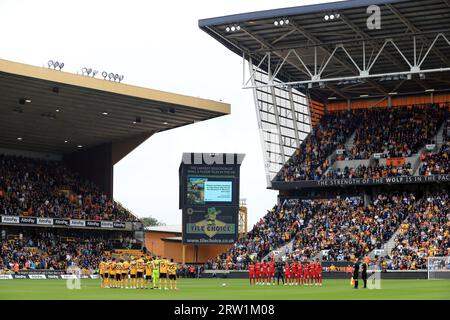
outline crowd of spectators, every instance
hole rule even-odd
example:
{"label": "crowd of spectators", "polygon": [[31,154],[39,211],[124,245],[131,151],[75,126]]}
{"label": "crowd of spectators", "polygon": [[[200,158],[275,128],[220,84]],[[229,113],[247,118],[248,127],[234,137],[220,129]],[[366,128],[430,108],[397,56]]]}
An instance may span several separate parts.
{"label": "crowd of spectators", "polygon": [[0,270],[4,271],[9,270],[46,270],[64,270],[72,266],[76,266],[81,269],[96,270],[101,259],[104,255],[105,251],[109,251],[113,249],[113,243],[97,237],[59,237],[51,232],[42,232],[31,237],[23,237],[15,239],[5,239],[0,242]]}
{"label": "crowd of spectators", "polygon": [[419,173],[421,175],[430,176],[428,175],[443,174],[450,174],[450,141],[445,143],[437,153],[430,153],[424,154],[422,158],[422,162]]}
{"label": "crowd of spectators", "polygon": [[283,166],[276,179],[280,181],[288,182],[302,180],[319,180],[322,175],[328,168],[330,164],[328,158],[334,150],[342,148],[344,143],[352,134],[358,125],[358,112],[348,111],[326,113],[321,119],[318,125],[311,132],[287,163]]}
{"label": "crowd of spectators", "polygon": [[407,176],[412,176],[413,172],[412,165],[408,163],[404,166],[391,166],[381,165],[377,164],[373,166],[369,166],[359,165],[358,167],[354,168],[345,167],[343,170],[339,169],[330,169],[323,178],[330,179],[335,179],[368,178],[382,178],[386,177]]}
{"label": "crowd of spectators", "polygon": [[137,221],[136,217],[109,198],[95,185],[69,169],[63,162],[4,155],[0,155],[0,215],[16,215],[45,217],[99,220],[130,221]]}
{"label": "crowd of spectators", "polygon": [[209,267],[215,269],[246,269],[251,259],[260,259],[266,256],[267,254],[292,240],[293,238],[306,222],[311,215],[319,209],[318,205],[313,201],[289,200],[285,200],[282,204],[275,206],[257,223],[254,226],[250,232],[236,242],[231,249],[218,256],[216,260],[208,262]]}
{"label": "crowd of spectators", "polygon": [[[287,163],[283,166],[275,179],[284,182],[327,179],[336,179],[352,177],[383,177],[407,175],[413,175],[411,164],[408,164],[404,167],[390,167],[377,165],[373,167],[346,168],[345,170],[331,170],[326,173],[327,169],[331,166],[329,156],[337,149],[343,150],[343,154],[337,157],[342,160],[367,160],[375,153],[379,153],[382,158],[406,158],[418,153],[420,149],[428,143],[433,143],[441,123],[448,115],[448,110],[435,105],[425,105],[390,108],[376,108],[351,111],[327,113],[309,135]],[[353,149],[345,150],[345,142],[354,133]],[[443,133],[447,138],[450,134],[447,126]],[[448,156],[447,149],[442,152]]]}
{"label": "crowd of spectators", "polygon": [[379,194],[373,202],[365,206],[361,198],[327,200],[322,202],[321,210],[309,220],[308,224],[300,230],[296,237],[293,248],[293,257],[299,259],[316,257],[323,249],[326,254],[322,258],[329,261],[351,261],[355,257],[363,257],[373,250],[381,247],[384,242],[390,239],[407,215],[408,209],[415,201],[414,195],[390,196]]}
{"label": "crowd of spectators", "polygon": [[450,117],[448,117],[445,122],[442,136],[443,144],[439,151],[435,153],[431,152],[422,154],[422,163],[420,169],[420,175],[425,175],[446,174],[450,174]]}
{"label": "crowd of spectators", "polygon": [[383,157],[407,157],[417,153],[425,144],[430,142],[437,133],[441,122],[444,117],[446,112],[444,108],[440,108],[436,105],[426,105],[422,106],[414,106],[391,108],[381,108],[367,109],[361,114],[362,119],[361,124],[358,128],[355,133],[354,145],[350,153],[353,159],[368,159],[373,153],[381,153]]}
{"label": "crowd of spectators", "polygon": [[[325,261],[345,261],[352,262],[355,257],[366,257],[373,249],[382,249],[384,244],[401,228],[391,258],[382,256],[384,269],[426,269],[427,256],[450,255],[450,199],[447,193],[438,193],[418,199],[412,194],[392,195],[380,194],[366,206],[360,197],[353,198],[309,201],[289,200],[269,212],[245,237],[240,240],[229,250],[206,264],[206,269],[246,269],[251,261],[260,260],[270,252],[278,250],[289,241],[293,240],[292,250],[287,251],[289,258],[303,261],[307,259],[320,258]],[[283,236],[287,232],[289,236]]]}
{"label": "crowd of spectators", "polygon": [[401,227],[399,235],[395,238],[395,246],[390,255],[390,259],[387,263],[387,268],[396,270],[417,269],[427,269],[427,261],[428,257],[437,256],[445,256],[450,254],[450,196],[446,193],[436,193],[425,197],[416,202],[409,215],[408,219]]}

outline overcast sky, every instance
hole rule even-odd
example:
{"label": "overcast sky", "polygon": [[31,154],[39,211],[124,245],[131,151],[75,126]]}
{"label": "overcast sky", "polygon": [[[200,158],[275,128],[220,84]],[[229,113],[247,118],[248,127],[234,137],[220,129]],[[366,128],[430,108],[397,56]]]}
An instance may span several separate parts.
{"label": "overcast sky", "polygon": [[40,66],[44,66],[49,59],[65,62],[64,71],[77,72],[84,66],[100,70],[106,70],[125,75],[124,83],[231,103],[231,115],[156,134],[136,149],[114,167],[114,197],[140,217],[152,216],[170,225],[181,224],[181,212],[178,208],[178,169],[183,152],[230,152],[245,153],[246,157],[241,168],[241,198],[247,198],[250,227],[276,203],[277,192],[266,190],[265,173],[253,99],[251,91],[242,89],[242,59],[224,47],[198,28],[198,20],[231,14],[325,2],[318,0],[309,1],[279,0],[236,0],[216,1],[212,0],[118,1],[102,1],[0,0],[0,58]]}

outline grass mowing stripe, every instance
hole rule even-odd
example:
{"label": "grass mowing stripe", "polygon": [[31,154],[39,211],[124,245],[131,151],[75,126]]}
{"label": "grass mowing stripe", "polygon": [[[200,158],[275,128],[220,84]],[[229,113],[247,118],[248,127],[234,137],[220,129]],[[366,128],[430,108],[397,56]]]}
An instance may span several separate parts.
{"label": "grass mowing stripe", "polygon": [[[228,300],[241,299],[268,300],[277,299],[300,300],[312,300],[317,299],[332,300],[339,299],[360,300],[401,299],[410,300],[441,299],[450,300],[450,281],[446,280],[437,281],[419,280],[382,280],[381,290],[360,289],[356,290],[351,288],[348,280],[324,280],[324,287],[306,286],[250,286],[247,280],[241,279],[179,279],[178,284],[180,291],[121,289],[100,289],[100,280],[81,279],[81,289],[69,290],[66,285],[66,280],[45,280],[17,279],[17,280],[0,280],[0,299],[32,299],[55,300],[74,299],[78,300],[105,299],[117,299],[121,300],[134,299],[166,300],[170,299],[179,300],[183,299],[194,300]],[[224,288],[221,283],[227,283]]]}

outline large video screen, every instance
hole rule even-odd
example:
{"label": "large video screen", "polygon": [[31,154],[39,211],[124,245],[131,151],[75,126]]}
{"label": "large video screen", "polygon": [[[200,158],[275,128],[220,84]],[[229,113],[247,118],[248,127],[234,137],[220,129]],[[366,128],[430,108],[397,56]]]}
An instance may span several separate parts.
{"label": "large video screen", "polygon": [[216,202],[220,202],[231,203],[233,199],[232,188],[233,181],[214,181],[207,178],[199,178],[187,177],[187,194],[186,203],[190,205],[195,204],[199,205],[203,205],[206,203]]}
{"label": "large video screen", "polygon": [[239,205],[239,167],[234,165],[189,165],[181,165],[180,176],[180,207],[195,205]]}
{"label": "large video screen", "polygon": [[[239,183],[240,163],[226,163],[225,158],[231,155],[224,155],[223,161],[218,164],[216,163],[208,164],[204,162],[196,163],[183,161],[180,167],[179,175],[180,187],[180,207],[183,211],[183,243],[188,244],[228,244],[233,243],[237,240],[238,228],[239,200]],[[194,160],[194,154],[189,154],[187,159]]]}

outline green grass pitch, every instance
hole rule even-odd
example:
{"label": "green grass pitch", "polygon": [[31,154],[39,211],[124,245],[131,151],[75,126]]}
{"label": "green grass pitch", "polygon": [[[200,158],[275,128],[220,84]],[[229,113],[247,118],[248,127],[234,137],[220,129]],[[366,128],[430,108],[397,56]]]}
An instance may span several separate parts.
{"label": "green grass pitch", "polygon": [[[0,299],[40,299],[44,300],[77,299],[91,300],[100,299],[127,299],[176,300],[180,299],[189,300],[213,300],[241,299],[260,300],[271,299],[307,300],[322,299],[369,300],[410,299],[414,300],[435,299],[450,300],[450,280],[382,280],[381,290],[360,289],[356,290],[351,288],[348,280],[324,280],[324,287],[305,286],[250,286],[247,280],[241,279],[180,279],[178,283],[179,291],[122,289],[100,289],[100,280],[81,280],[81,289],[67,290],[66,280],[44,280],[16,279],[16,280],[0,280]],[[223,282],[227,286],[222,286]]]}

